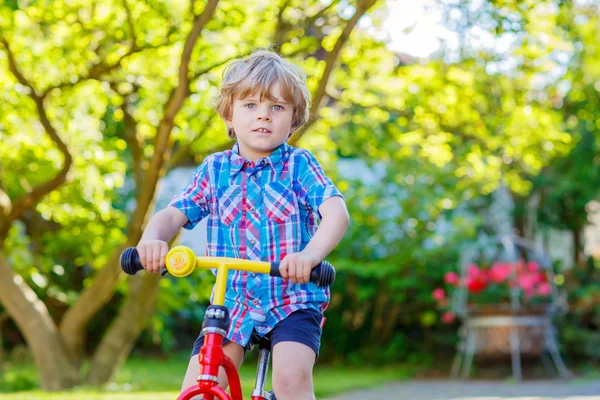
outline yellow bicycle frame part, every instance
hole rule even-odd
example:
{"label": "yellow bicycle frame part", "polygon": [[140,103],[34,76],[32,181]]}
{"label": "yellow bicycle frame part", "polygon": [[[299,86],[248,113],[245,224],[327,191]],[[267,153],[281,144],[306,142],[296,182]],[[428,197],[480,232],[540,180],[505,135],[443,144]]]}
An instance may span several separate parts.
{"label": "yellow bicycle frame part", "polygon": [[176,277],[184,277],[190,274],[196,268],[217,268],[216,282],[213,305],[224,305],[225,294],[228,274],[228,270],[240,270],[257,273],[269,274],[271,267],[271,263],[260,261],[223,257],[196,256],[190,248],[185,246],[176,246],[169,251],[166,258],[166,267],[170,274]]}

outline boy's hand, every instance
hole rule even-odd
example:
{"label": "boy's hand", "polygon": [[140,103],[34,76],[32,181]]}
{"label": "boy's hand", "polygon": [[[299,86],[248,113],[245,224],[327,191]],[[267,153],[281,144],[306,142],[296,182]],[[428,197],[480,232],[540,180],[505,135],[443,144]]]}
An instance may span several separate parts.
{"label": "boy's hand", "polygon": [[286,255],[280,264],[279,270],[283,279],[288,279],[293,283],[300,283],[302,284],[310,282],[310,274],[313,268],[319,264],[322,260],[318,258],[315,254],[305,249],[303,251]]}
{"label": "boy's hand", "polygon": [[148,272],[153,273],[159,272],[165,265],[165,259],[169,250],[168,245],[165,241],[159,240],[148,240],[139,242],[136,248],[139,254],[142,265]]}

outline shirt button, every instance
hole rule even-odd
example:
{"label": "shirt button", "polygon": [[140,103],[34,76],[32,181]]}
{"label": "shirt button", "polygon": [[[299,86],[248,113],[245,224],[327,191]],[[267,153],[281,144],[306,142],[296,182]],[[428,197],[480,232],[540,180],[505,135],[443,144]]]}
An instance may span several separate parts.
{"label": "shirt button", "polygon": [[250,207],[250,211],[253,215],[256,211],[256,209],[252,207],[251,209]]}
{"label": "shirt button", "polygon": [[249,241],[252,245],[256,244],[256,240],[254,239],[250,239]]}
{"label": "shirt button", "polygon": [[257,180],[258,178],[259,177],[255,174],[251,176],[252,181],[253,180]]}
{"label": "shirt button", "polygon": [[258,299],[255,299],[252,301],[253,305],[258,306],[259,306],[260,303]]}

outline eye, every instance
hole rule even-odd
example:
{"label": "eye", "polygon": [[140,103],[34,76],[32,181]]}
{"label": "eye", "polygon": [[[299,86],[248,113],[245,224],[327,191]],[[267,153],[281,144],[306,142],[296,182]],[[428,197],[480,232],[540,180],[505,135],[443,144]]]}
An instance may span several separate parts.
{"label": "eye", "polygon": [[253,109],[256,108],[256,104],[252,103],[249,103],[244,106],[249,109]]}
{"label": "eye", "polygon": [[276,111],[282,111],[284,109],[283,106],[278,105],[274,105],[273,108]]}

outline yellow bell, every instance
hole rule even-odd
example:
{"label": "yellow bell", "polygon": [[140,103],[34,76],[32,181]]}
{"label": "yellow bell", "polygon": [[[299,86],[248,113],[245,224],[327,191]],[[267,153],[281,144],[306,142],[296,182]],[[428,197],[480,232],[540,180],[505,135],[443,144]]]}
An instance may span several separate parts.
{"label": "yellow bell", "polygon": [[196,266],[196,257],[193,251],[189,247],[183,246],[176,246],[169,251],[166,258],[166,268],[172,276],[179,277],[184,277],[192,273]]}

